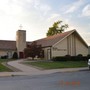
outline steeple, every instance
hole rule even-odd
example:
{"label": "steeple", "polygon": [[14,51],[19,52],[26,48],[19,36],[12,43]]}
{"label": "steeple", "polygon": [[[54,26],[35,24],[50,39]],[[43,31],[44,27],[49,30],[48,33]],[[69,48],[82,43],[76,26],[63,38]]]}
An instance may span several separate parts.
{"label": "steeple", "polygon": [[20,29],[18,30],[22,30],[23,27],[21,23],[19,27]]}
{"label": "steeple", "polygon": [[25,47],[26,49],[26,30],[18,30],[16,33],[16,42],[17,52],[19,56],[19,58],[23,58],[24,56],[24,52],[23,54]]}

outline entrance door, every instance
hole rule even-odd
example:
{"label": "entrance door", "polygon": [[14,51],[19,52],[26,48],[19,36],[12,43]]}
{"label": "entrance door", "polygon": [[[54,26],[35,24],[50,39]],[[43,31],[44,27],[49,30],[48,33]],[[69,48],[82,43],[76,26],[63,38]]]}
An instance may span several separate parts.
{"label": "entrance door", "polygon": [[24,58],[24,53],[23,52],[19,52],[19,58]]}

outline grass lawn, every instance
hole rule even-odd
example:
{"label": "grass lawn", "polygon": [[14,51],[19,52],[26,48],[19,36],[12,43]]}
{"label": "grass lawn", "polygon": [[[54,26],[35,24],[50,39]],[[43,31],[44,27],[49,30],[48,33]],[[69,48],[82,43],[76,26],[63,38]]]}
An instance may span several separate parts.
{"label": "grass lawn", "polygon": [[4,62],[13,61],[13,59],[0,59],[0,63]]}
{"label": "grass lawn", "polygon": [[65,61],[61,62],[25,62],[25,64],[36,66],[44,69],[53,69],[66,68],[74,68],[83,67],[87,67],[88,66],[86,61],[68,61],[64,62]]}
{"label": "grass lawn", "polygon": [[11,72],[12,70],[8,68],[0,63],[0,72]]}
{"label": "grass lawn", "polygon": [[2,63],[7,62],[12,60],[10,59],[0,59],[0,72],[8,72],[12,71],[12,70],[2,64]]}

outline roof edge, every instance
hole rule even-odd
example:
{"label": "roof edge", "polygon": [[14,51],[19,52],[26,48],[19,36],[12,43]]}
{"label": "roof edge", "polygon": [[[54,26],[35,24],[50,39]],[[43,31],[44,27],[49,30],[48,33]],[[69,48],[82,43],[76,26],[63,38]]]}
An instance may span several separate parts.
{"label": "roof edge", "polygon": [[66,38],[73,33],[76,32],[83,42],[86,46],[88,49],[88,45],[81,36],[76,30],[75,28],[74,31],[73,29],[71,33],[70,33],[62,39],[53,45],[51,46],[54,46],[65,39]]}
{"label": "roof edge", "polygon": [[89,46],[88,45],[78,32],[76,30],[76,32],[81,39],[88,48]]}
{"label": "roof edge", "polygon": [[51,46],[54,46],[65,39],[66,38],[74,32],[77,30],[74,29],[70,32],[72,33],[70,33],[63,38],[53,45]]}

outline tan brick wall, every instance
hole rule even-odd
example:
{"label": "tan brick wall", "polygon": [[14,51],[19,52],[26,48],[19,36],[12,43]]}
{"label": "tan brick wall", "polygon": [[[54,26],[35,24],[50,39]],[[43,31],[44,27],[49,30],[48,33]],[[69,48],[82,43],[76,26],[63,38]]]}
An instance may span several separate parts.
{"label": "tan brick wall", "polygon": [[52,57],[60,56],[64,56],[67,55],[67,39],[64,39],[64,40],[52,47]]}
{"label": "tan brick wall", "polygon": [[88,54],[88,47],[86,47],[77,37],[76,40],[76,55],[81,54],[84,56],[87,56]]}
{"label": "tan brick wall", "polygon": [[17,51],[19,52],[23,52],[24,48],[26,48],[26,31],[24,30],[18,30],[16,34],[16,43]]}
{"label": "tan brick wall", "polygon": [[15,51],[10,50],[8,51],[0,50],[0,57],[3,56],[7,55],[9,57],[7,58],[12,58],[13,54]]}
{"label": "tan brick wall", "polygon": [[44,52],[44,59],[46,60],[50,59],[50,47],[45,47],[47,48],[43,48]]}

